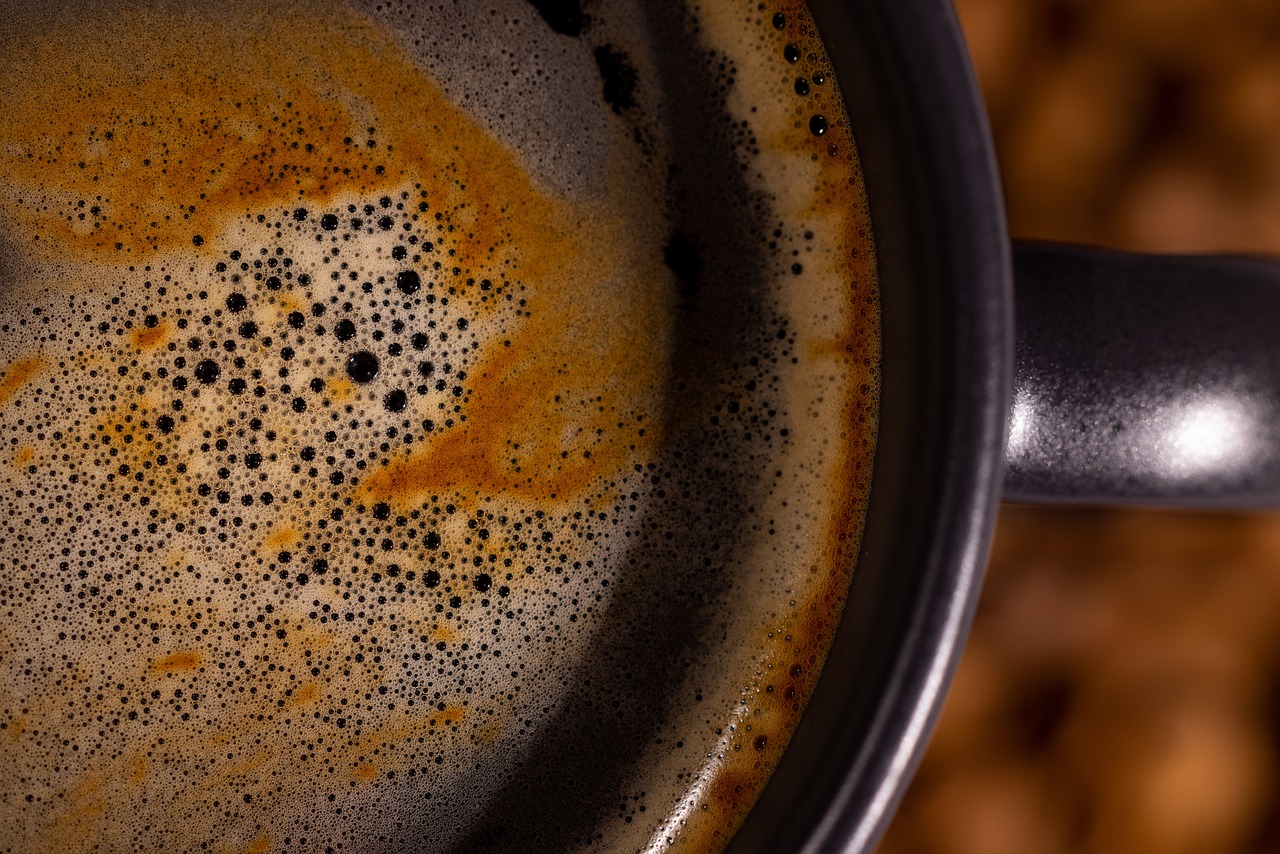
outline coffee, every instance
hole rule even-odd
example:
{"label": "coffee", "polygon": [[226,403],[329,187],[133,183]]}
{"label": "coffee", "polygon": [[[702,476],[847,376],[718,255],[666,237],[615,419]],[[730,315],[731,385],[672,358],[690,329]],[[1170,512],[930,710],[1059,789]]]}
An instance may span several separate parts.
{"label": "coffee", "polygon": [[5,224],[0,264],[0,435],[5,436],[0,658],[0,836],[19,849],[505,850],[722,846],[777,760],[819,669],[849,583],[870,475],[878,355],[874,262],[852,138],[813,27],[800,3],[745,9],[725,0],[690,11],[645,2],[460,4],[258,5],[244,0],[211,11],[180,3],[14,11],[1,26],[0,216]]}

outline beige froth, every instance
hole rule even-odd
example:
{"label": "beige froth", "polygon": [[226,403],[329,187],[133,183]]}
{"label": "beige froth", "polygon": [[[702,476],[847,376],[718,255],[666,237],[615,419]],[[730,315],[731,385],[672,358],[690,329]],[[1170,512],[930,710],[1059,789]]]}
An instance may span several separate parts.
{"label": "beige froth", "polygon": [[[561,671],[609,603],[594,581],[623,551],[617,519],[642,513],[649,487],[630,475],[658,452],[675,288],[661,260],[666,233],[656,187],[662,161],[632,157],[619,127],[607,180],[596,195],[566,200],[543,186],[372,24],[354,12],[234,3],[214,17],[173,5],[60,21],[40,33],[7,33],[0,82],[10,95],[0,126],[0,213],[10,230],[0,363],[0,435],[6,440],[3,604],[14,615],[0,632],[1,835],[30,850],[211,845],[220,850],[271,851],[287,836],[342,837],[342,818],[374,806],[429,773],[433,787],[473,787],[478,810],[502,760],[559,701]],[[835,119],[826,139],[810,139],[793,107],[758,113],[761,186],[805,245],[803,289],[785,264],[775,280],[780,306],[797,320],[784,409],[805,428],[772,465],[787,472],[765,510],[786,538],[751,555],[759,593],[739,611],[717,698],[735,719],[686,806],[672,767],[654,763],[679,819],[707,803],[711,822],[684,826],[689,839],[723,840],[781,749],[830,639],[855,550],[874,424],[876,330],[845,297],[850,285],[874,307],[873,267],[851,140]],[[760,13],[725,14],[732,4],[709,4],[707,43],[736,57],[757,106],[791,81],[775,70]],[[542,645],[500,607],[504,588],[555,614],[557,600],[584,600],[578,625]],[[379,352],[384,372],[368,386],[348,377],[344,360],[357,345]],[[411,313],[431,340],[421,351],[372,335]],[[421,271],[423,292],[399,295],[389,285],[408,264]],[[333,344],[338,317],[355,318],[361,331],[348,347]],[[386,513],[390,534],[354,520],[366,509]],[[383,398],[393,388],[408,391],[407,408],[389,412]],[[203,385],[195,369],[204,360],[220,366],[216,382]],[[815,103],[835,115],[834,81]],[[601,568],[572,578],[554,567],[573,564]],[[226,306],[233,292],[250,302],[240,313]],[[774,682],[785,707],[764,699]]]}

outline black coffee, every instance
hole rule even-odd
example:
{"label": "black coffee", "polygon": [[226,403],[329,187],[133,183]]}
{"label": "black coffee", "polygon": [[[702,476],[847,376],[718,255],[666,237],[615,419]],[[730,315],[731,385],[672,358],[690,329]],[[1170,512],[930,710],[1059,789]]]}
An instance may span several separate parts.
{"label": "black coffee", "polygon": [[180,3],[10,10],[0,28],[0,211],[5,237],[0,247],[0,482],[9,496],[0,525],[0,745],[0,836],[18,850],[515,850],[707,848],[724,845],[784,747],[822,662],[848,586],[869,482],[877,390],[878,316],[867,212],[847,119],[803,5],[702,2],[694,12],[659,2],[319,5],[238,1],[209,10]]}

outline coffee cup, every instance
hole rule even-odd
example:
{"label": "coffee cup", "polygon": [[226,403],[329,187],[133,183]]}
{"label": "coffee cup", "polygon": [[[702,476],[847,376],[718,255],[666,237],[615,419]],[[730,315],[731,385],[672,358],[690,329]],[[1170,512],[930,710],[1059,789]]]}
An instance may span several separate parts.
{"label": "coffee cup", "polygon": [[[290,5],[266,23],[232,3],[227,19],[252,35],[274,73],[324,79],[344,111],[379,117],[366,133],[314,137],[317,113],[262,116],[326,151],[352,192],[339,197],[311,167],[217,172],[262,126],[219,127],[218,169],[199,177],[195,204],[114,232],[109,199],[9,196],[30,218],[9,240],[48,236],[140,259],[118,272],[157,309],[130,313],[84,289],[26,319],[45,345],[89,319],[84,335],[109,350],[109,389],[89,346],[64,371],[86,370],[84,385],[40,385],[50,360],[8,360],[3,394],[48,393],[101,432],[42,476],[44,421],[12,458],[38,526],[59,526],[40,501],[66,504],[84,467],[98,491],[78,510],[141,521],[60,540],[9,531],[23,553],[65,549],[65,592],[115,620],[121,598],[143,656],[109,684],[125,712],[102,729],[139,727],[108,760],[67,787],[28,785],[45,810],[31,838],[70,844],[136,814],[156,840],[208,834],[251,851],[341,837],[360,848],[391,850],[412,840],[479,851],[604,845],[596,827],[643,826],[652,846],[723,844],[795,726],[795,734],[730,850],[861,850],[873,844],[919,755],[968,629],[997,501],[1003,498],[1240,506],[1272,502],[1267,465],[1246,465],[1269,447],[1265,325],[1257,319],[1271,268],[1241,258],[1177,262],[1045,246],[1010,248],[981,104],[950,9],[940,0],[809,4],[821,40],[795,2],[749,12],[743,40],[779,67],[817,69],[787,83],[791,142],[827,181],[868,188],[841,196],[872,235],[836,267],[863,291],[861,338],[830,333],[823,303],[798,334],[783,319],[806,316],[803,285],[824,253],[788,218],[763,250],[740,235],[773,209],[739,183],[729,148],[769,148],[733,123],[703,124],[730,107],[721,93],[750,69],[706,62],[687,22],[642,9],[633,21],[569,3],[511,3],[498,10],[455,9],[456,42],[414,20],[412,6],[364,9],[400,22],[384,31],[351,18],[331,32]],[[831,468],[816,450],[795,469],[847,475],[835,500],[792,511],[809,486],[766,490],[773,467],[740,478],[726,461],[771,433],[759,364],[773,358],[788,390],[807,383],[794,342],[816,366],[834,349],[846,373],[805,402],[824,425],[810,443],[869,441],[869,428],[837,423],[879,409],[874,462]],[[825,539],[816,517],[859,515],[867,470],[873,471],[862,538],[844,521],[829,539],[852,543],[797,595],[794,575],[738,575],[728,569]],[[41,663],[14,669],[18,681],[58,680],[53,659],[66,654],[73,683],[101,684],[113,658],[80,660],[91,636],[45,624],[21,642]],[[141,198],[188,190],[152,120],[127,131],[159,153],[128,173]],[[18,755],[74,765],[88,726],[28,749],[27,714],[11,710],[5,736]],[[160,57],[199,58],[224,79],[244,72],[236,41],[160,40]],[[227,224],[210,212],[229,180],[234,206],[297,182],[307,200]],[[1198,337],[1230,286],[1249,307],[1214,322],[1251,335],[1228,353]],[[173,804],[177,837],[151,825],[154,780],[197,779]],[[142,106],[174,104],[182,126],[201,127],[199,99],[139,84]],[[186,452],[178,502],[155,508],[148,478]],[[429,169],[414,132],[424,117],[458,155]],[[159,574],[123,559],[132,547],[169,526]],[[652,92],[702,91],[658,124],[642,120]],[[805,655],[752,659],[750,621]],[[705,763],[649,717],[694,721]],[[668,774],[666,800],[631,782],[644,761]],[[848,393],[883,341],[879,392]],[[600,281],[593,303],[568,298],[574,264]],[[849,166],[849,130],[819,79],[841,86],[861,169]],[[360,91],[375,58],[391,64],[396,90]],[[474,67],[519,78],[537,103],[512,98]],[[445,98],[391,44],[400,45],[453,87]],[[731,32],[734,7],[708,3],[709,31]],[[682,463],[666,469],[644,453],[662,441]],[[304,732],[296,767],[274,737]],[[411,641],[392,641],[405,607],[417,621]],[[598,572],[640,551],[644,572]],[[783,548],[768,545],[781,516],[797,531]],[[630,550],[601,544],[622,518]],[[21,279],[22,253],[5,251],[4,276]],[[107,132],[84,143],[91,156],[114,151]],[[599,152],[616,145],[633,154],[622,170]],[[653,573],[695,556],[675,582]],[[670,379],[674,404],[644,399]],[[541,153],[522,163],[493,140]],[[570,646],[562,623],[593,624]],[[807,692],[829,641],[832,649],[801,716]],[[541,67],[545,52],[582,77]],[[410,162],[402,187],[379,177]],[[235,715],[209,716],[208,691]],[[846,393],[863,408],[818,406]],[[556,427],[534,436],[521,426],[539,419]],[[32,303],[66,293],[30,286]],[[156,406],[148,382],[175,390]],[[741,332],[768,332],[758,353]],[[716,444],[740,428],[747,446]],[[48,588],[40,561],[22,567]],[[624,443],[592,438],[625,427]],[[780,589],[742,592],[761,577]]]}

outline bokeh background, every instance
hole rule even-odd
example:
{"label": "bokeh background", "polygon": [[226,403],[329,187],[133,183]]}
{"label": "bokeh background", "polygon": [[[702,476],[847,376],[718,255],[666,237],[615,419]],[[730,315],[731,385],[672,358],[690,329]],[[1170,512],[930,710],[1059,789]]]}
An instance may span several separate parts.
{"label": "bokeh background", "polygon": [[[994,550],[972,637],[928,753],[881,847],[881,854],[1035,854],[1057,852],[1280,852],[1280,515],[1009,507],[1000,513]],[[1253,251],[1280,255],[1280,0],[955,0],[989,108],[1014,236],[1075,241],[1150,252]]]}

